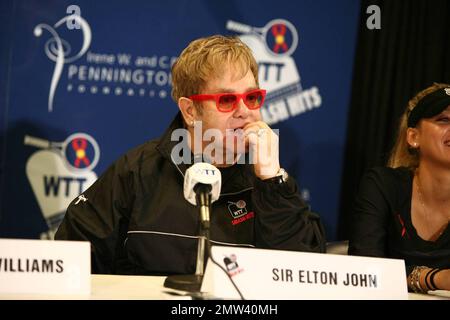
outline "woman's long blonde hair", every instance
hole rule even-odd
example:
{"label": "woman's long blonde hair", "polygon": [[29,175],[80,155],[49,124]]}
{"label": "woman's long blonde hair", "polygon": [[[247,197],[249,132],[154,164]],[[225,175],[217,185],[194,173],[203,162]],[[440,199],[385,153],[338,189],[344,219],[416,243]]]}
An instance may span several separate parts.
{"label": "woman's long blonde hair", "polygon": [[449,84],[435,83],[433,85],[421,91],[417,94],[408,102],[407,107],[401,118],[396,141],[386,166],[393,168],[400,167],[406,167],[412,170],[416,169],[419,164],[419,152],[415,149],[411,148],[407,141],[407,121],[410,113],[417,105],[420,100],[424,97],[440,89],[449,87]]}

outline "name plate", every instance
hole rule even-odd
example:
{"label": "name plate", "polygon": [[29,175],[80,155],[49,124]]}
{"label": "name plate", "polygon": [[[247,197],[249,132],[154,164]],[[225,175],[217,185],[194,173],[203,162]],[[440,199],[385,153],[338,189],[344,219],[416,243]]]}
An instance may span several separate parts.
{"label": "name plate", "polygon": [[[408,295],[404,260],[313,253],[273,250],[241,248],[220,246],[213,246],[212,255],[217,262],[228,272],[245,299],[384,299],[408,299]],[[209,259],[206,268],[201,291],[218,298],[233,299],[241,299],[225,272]]]}
{"label": "name plate", "polygon": [[61,294],[86,295],[90,294],[90,242],[70,241],[30,240],[6,239],[0,239],[0,293],[15,294],[29,293],[30,294]]}

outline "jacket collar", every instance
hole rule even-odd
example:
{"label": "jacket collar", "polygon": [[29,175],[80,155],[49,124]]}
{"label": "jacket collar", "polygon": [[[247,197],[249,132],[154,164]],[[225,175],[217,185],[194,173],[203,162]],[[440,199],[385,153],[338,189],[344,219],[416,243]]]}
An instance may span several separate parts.
{"label": "jacket collar", "polygon": [[[159,142],[156,148],[162,156],[175,165],[181,172],[184,176],[185,172],[189,166],[189,165],[183,163],[178,165],[174,162],[172,158],[171,153],[173,149],[180,141],[172,141],[171,139],[173,131],[177,129],[185,128],[184,122],[180,110],[172,121],[169,126],[161,137]],[[191,161],[192,159],[192,153],[191,156]]]}

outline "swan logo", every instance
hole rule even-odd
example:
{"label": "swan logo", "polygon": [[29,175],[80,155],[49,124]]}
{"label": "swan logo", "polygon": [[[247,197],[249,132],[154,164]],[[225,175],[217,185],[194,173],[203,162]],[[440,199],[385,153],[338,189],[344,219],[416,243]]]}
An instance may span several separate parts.
{"label": "swan logo", "polygon": [[[51,81],[48,102],[48,112],[52,112],[53,108],[55,93],[65,64],[70,63],[82,57],[87,51],[91,43],[92,34],[89,24],[78,14],[76,13],[65,17],[60,20],[53,26],[46,24],[38,24],[34,29],[34,35],[37,37],[41,37],[45,29],[53,36],[45,43],[45,52],[48,58],[53,61],[55,65]],[[81,29],[83,34],[83,39],[81,49],[74,55],[70,56],[72,49],[70,43],[60,37],[57,31],[58,27],[65,24],[71,27],[68,29]]]}
{"label": "swan logo", "polygon": [[295,61],[292,56],[299,44],[299,35],[297,30],[292,23],[284,19],[275,19],[270,21],[263,27],[255,27],[231,20],[227,21],[226,28],[231,31],[239,33],[241,40],[249,46],[253,52],[259,68],[259,78],[260,86],[268,91],[265,104],[261,109],[261,113],[263,118],[268,124],[272,124],[284,121],[290,118],[312,110],[321,106],[322,100],[318,88],[314,86],[306,89],[302,87],[300,74]]}
{"label": "swan logo", "polygon": [[97,142],[93,137],[85,133],[74,133],[61,142],[50,141],[40,138],[26,135],[23,144],[40,149],[31,155],[26,164],[26,174],[44,218],[48,226],[48,231],[41,234],[41,239],[53,239],[55,233],[64,216],[66,209],[72,200],[84,192],[88,187],[94,183],[97,178],[96,174],[93,170],[98,163],[100,156],[100,150]]}
{"label": "swan logo", "polygon": [[[171,77],[170,70],[177,57],[173,56],[153,54],[147,55],[138,55],[122,50],[118,53],[93,52],[90,48],[92,40],[92,32],[89,23],[81,17],[81,10],[77,5],[72,5],[67,8],[68,15],[61,19],[53,25],[42,23],[35,26],[33,34],[37,37],[42,37],[46,33],[50,34],[50,39],[45,43],[44,50],[47,57],[55,63],[48,96],[48,112],[52,112],[55,108],[55,95],[63,73],[67,80],[66,91],[71,94],[87,95],[118,96],[165,99],[170,96],[171,86]],[[79,36],[81,32],[81,43]],[[63,28],[64,24],[68,28]]]}

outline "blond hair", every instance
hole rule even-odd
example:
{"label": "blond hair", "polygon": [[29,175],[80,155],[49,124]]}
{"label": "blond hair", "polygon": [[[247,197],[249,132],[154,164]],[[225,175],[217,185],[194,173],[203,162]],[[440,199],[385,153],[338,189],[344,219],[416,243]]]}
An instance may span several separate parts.
{"label": "blond hair", "polygon": [[419,92],[408,102],[407,107],[401,118],[396,141],[386,166],[393,168],[400,167],[406,167],[412,170],[416,169],[419,164],[419,153],[417,150],[410,147],[407,141],[408,117],[411,112],[422,98],[438,90],[449,86],[448,84],[438,83],[434,83],[434,84]]}
{"label": "blond hair", "polygon": [[192,41],[183,51],[172,67],[172,98],[176,102],[182,97],[188,97],[195,94],[199,94],[206,84],[209,79],[218,77],[224,72],[224,68],[230,65],[236,66],[237,76],[241,78],[246,75],[249,69],[250,69],[258,86],[258,67],[256,62],[249,47],[242,42],[239,38],[218,35],[202,38]]}

